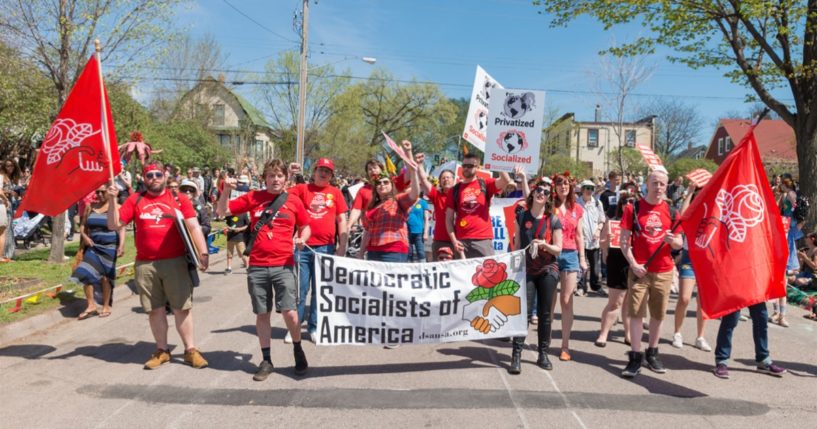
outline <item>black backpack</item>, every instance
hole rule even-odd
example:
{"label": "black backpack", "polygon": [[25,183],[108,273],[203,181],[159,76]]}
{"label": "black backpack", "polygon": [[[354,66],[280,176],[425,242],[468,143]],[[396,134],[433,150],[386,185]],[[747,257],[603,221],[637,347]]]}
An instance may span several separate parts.
{"label": "black backpack", "polygon": [[[637,216],[639,209],[639,203],[640,199],[633,201],[633,220],[632,218],[633,232],[636,233],[640,233],[641,228],[639,222],[638,224]],[[675,224],[677,214],[677,210],[670,204],[663,200],[662,201],[669,206],[671,221],[671,229]]]}
{"label": "black backpack", "polygon": [[796,222],[801,222],[805,221],[808,215],[810,203],[807,197],[805,197],[798,189],[797,193],[795,205],[793,212],[793,216]]}
{"label": "black backpack", "polygon": [[[477,178],[478,184],[479,182],[480,191],[486,195],[486,205],[490,207],[490,202],[492,195],[487,194],[487,186],[485,180],[481,178]],[[453,190],[453,196],[455,207],[460,203],[459,196],[460,192],[461,182],[459,182],[454,185]]]}

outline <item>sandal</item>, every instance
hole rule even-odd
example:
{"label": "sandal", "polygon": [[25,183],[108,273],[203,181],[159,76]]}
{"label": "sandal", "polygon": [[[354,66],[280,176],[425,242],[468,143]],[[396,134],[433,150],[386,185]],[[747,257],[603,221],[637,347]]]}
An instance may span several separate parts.
{"label": "sandal", "polygon": [[96,310],[91,310],[93,311],[85,311],[81,313],[78,317],[78,320],[85,320],[91,317],[100,315],[98,314],[100,313]]}
{"label": "sandal", "polygon": [[104,311],[100,312],[98,317],[103,318],[108,317],[112,314],[111,313],[110,311]]}
{"label": "sandal", "polygon": [[817,321],[817,314],[815,313],[811,313],[807,314],[804,314],[803,317],[810,320],[815,321]]}

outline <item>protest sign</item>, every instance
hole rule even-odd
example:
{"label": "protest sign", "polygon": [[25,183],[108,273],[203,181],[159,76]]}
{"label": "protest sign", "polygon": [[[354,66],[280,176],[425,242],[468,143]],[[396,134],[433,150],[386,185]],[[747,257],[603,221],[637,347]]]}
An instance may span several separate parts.
{"label": "protest sign", "polygon": [[527,335],[527,320],[525,282],[525,256],[523,250],[489,257],[441,262],[408,264],[377,262],[315,253],[318,274],[316,278],[318,321],[316,345],[430,344]]}
{"label": "protest sign", "polygon": [[701,188],[705,186],[708,183],[712,176],[710,172],[704,169],[696,169],[686,175],[686,177],[698,187]]}
{"label": "protest sign", "polygon": [[502,89],[502,85],[495,80],[483,69],[478,64],[475,78],[471,99],[463,133],[463,139],[467,141],[482,151],[485,152],[485,145],[488,120],[488,114],[490,95],[490,89],[497,87]]}
{"label": "protest sign", "polygon": [[612,248],[620,248],[620,240],[621,228],[620,221],[616,220],[609,220],[609,238],[610,242],[609,247]]}
{"label": "protest sign", "polygon": [[662,171],[667,174],[667,171],[659,157],[653,152],[651,148],[640,144],[635,146],[639,151],[643,158],[645,163],[651,171]]}
{"label": "protest sign", "polygon": [[491,97],[487,130],[484,163],[487,170],[511,172],[515,165],[521,165],[528,174],[536,175],[539,165],[539,152],[544,115],[544,91],[496,88],[491,90]]}
{"label": "protest sign", "polygon": [[415,161],[404,152],[401,146],[398,146],[396,142],[392,139],[384,132],[382,132],[383,136],[384,136],[389,147],[408,165],[416,169],[416,165]]}

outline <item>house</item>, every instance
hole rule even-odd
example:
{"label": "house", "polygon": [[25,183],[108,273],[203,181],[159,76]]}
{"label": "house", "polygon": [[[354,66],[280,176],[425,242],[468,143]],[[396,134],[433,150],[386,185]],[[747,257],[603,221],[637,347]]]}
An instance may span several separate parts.
{"label": "house", "polygon": [[[793,129],[782,120],[762,120],[755,129],[754,133],[762,161],[767,166],[778,166],[791,171],[797,171],[796,137]],[[751,125],[751,121],[747,119],[721,119],[718,124],[710,140],[705,158],[710,159],[719,164],[724,160],[745,135]]]}
{"label": "house", "polygon": [[704,158],[709,147],[705,145],[693,146],[690,144],[686,150],[677,153],[673,158],[680,159],[700,159]]}
{"label": "house", "polygon": [[220,145],[226,148],[233,154],[237,166],[250,165],[260,168],[269,159],[273,158],[275,154],[272,129],[258,109],[245,99],[225,86],[223,74],[218,80],[211,77],[206,78],[181,97],[176,114],[188,118],[206,116],[207,128],[215,137]]}
{"label": "house", "polygon": [[622,135],[620,140],[617,133],[618,123],[600,121],[600,109],[597,107],[594,121],[581,122],[575,120],[574,113],[567,113],[555,121],[545,130],[546,138],[544,142],[546,149],[551,154],[559,152],[568,153],[571,157],[584,164],[596,176],[602,176],[617,167],[617,150],[620,145],[633,148],[638,144],[652,148],[654,141],[653,135],[654,123],[654,117],[647,117],[634,122],[622,122]]}

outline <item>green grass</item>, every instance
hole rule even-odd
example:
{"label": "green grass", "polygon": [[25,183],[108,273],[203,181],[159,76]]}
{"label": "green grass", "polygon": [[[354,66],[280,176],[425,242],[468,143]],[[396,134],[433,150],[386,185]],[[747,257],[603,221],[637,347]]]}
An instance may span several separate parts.
{"label": "green grass", "polygon": [[[82,287],[70,281],[71,267],[79,245],[79,241],[65,242],[65,254],[69,259],[63,263],[53,263],[47,262],[50,248],[40,248],[29,251],[21,255],[12,262],[0,265],[0,301],[63,283],[63,290],[55,300],[43,295],[39,298],[39,304],[31,304],[24,302],[21,310],[16,313],[9,313],[8,309],[15,307],[14,302],[0,306],[0,325],[6,324],[44,312],[79,299],[85,299]],[[135,258],[135,249],[132,231],[126,231],[125,254],[117,260],[117,266],[133,262]],[[126,271],[123,276],[117,277],[116,288],[118,291],[133,275],[132,271]],[[222,249],[226,247],[226,235],[218,234],[214,240],[214,245]],[[224,222],[212,222],[212,231],[219,231],[226,226]]]}

